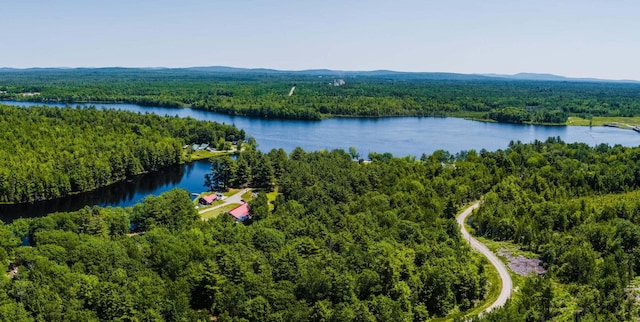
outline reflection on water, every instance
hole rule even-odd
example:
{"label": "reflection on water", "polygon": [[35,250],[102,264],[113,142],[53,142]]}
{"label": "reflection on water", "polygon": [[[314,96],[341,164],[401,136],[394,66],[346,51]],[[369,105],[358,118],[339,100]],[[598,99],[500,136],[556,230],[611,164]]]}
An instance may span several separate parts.
{"label": "reflection on water", "polygon": [[[295,120],[269,120],[228,115],[186,108],[143,107],[131,104],[95,104],[101,106],[135,112],[186,117],[235,125],[257,140],[259,149],[266,152],[274,148],[282,148],[288,152],[297,147],[313,151],[323,149],[348,149],[353,145],[365,159],[369,152],[389,152],[396,156],[429,154],[436,150],[445,150],[454,154],[463,150],[494,150],[507,148],[510,141],[519,141],[527,143],[537,140],[543,141],[550,137],[559,137],[566,142],[583,142],[592,146],[603,143],[613,145],[640,146],[640,134],[629,130],[605,127],[547,126],[488,123],[455,118],[413,117],[371,118],[333,118],[314,122]],[[24,205],[0,206],[0,219],[7,220],[18,217],[39,216],[56,211],[70,211],[79,209],[87,205],[114,206],[131,206],[148,195],[157,195],[175,187],[183,188],[191,192],[203,192],[204,175],[211,167],[206,160],[187,165],[173,167],[154,173],[140,176],[129,182],[118,183],[97,191],[46,202]],[[4,104],[22,106],[34,104],[22,102],[0,102]],[[61,107],[66,104],[52,104],[45,105]],[[78,104],[85,107],[93,104]]]}
{"label": "reflection on water", "polygon": [[140,175],[130,180],[124,181],[93,191],[48,201],[13,205],[0,205],[0,217],[5,223],[21,217],[33,217],[42,216],[54,212],[76,211],[86,206],[98,205],[103,207],[114,206],[127,207],[139,202],[149,195],[156,195],[177,187],[193,192],[201,192],[205,189],[203,185],[206,172],[210,169],[209,161],[198,161],[188,164],[168,167],[156,172]]}

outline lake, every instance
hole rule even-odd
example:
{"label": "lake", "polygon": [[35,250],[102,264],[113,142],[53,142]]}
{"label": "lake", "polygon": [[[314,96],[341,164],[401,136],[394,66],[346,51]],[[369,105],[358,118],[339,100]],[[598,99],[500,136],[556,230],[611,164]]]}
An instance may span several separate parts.
{"label": "lake", "polygon": [[[544,141],[549,137],[559,137],[566,142],[583,142],[593,146],[602,143],[613,145],[640,146],[640,134],[633,131],[607,127],[588,127],[521,125],[481,122],[455,118],[417,117],[362,118],[333,118],[320,121],[270,120],[229,115],[186,108],[145,107],[131,104],[73,104],[73,106],[86,106],[93,105],[136,112],[194,118],[235,125],[257,140],[259,150],[268,151],[274,148],[282,148],[289,152],[297,146],[306,150],[335,149],[347,150],[353,145],[365,159],[369,152],[389,152],[396,156],[412,155],[418,157],[423,153],[429,154],[440,149],[454,153],[464,150],[494,150],[506,148],[510,141],[521,141],[527,143],[536,140]],[[54,211],[73,211],[86,206],[131,206],[148,195],[155,195],[176,187],[183,188],[191,192],[200,192],[204,190],[204,175],[209,169],[208,161],[200,161],[181,166],[170,167],[159,172],[139,176],[127,182],[123,182],[91,192],[46,202],[18,205],[0,205],[0,220],[9,221],[17,217],[41,216]],[[26,106],[34,103],[16,102],[0,102],[9,105]],[[62,107],[66,104],[38,104]]]}

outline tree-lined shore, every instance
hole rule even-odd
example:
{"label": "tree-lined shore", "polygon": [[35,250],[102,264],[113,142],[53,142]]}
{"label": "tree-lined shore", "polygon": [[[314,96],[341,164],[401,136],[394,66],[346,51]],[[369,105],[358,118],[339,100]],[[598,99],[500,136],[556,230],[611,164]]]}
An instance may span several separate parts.
{"label": "tree-lined shore", "polygon": [[[640,116],[640,83],[626,83],[572,81],[518,80],[470,75],[417,73],[309,72],[250,71],[240,70],[234,72],[202,69],[139,69],[104,68],[100,69],[41,69],[0,71],[0,100],[20,100],[32,102],[59,102],[68,103],[91,102],[123,102],[149,106],[190,107],[233,115],[253,116],[262,118],[316,120],[326,117],[341,116],[374,117],[401,116],[454,116],[510,123],[565,124],[570,116],[588,119],[595,117],[627,117]],[[296,87],[295,94],[288,95],[292,86]]]}
{"label": "tree-lined shore", "polygon": [[0,202],[17,203],[53,199],[80,192],[90,191],[133,176],[190,160],[191,149],[183,147],[192,143],[215,142],[222,140],[242,140],[245,132],[231,126],[196,120],[188,118],[162,117],[155,115],[92,108],[14,107],[0,104],[0,184]]}

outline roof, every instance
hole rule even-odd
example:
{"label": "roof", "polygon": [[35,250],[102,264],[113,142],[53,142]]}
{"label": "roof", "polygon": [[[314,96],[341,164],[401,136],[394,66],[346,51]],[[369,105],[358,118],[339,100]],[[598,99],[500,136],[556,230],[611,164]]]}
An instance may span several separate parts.
{"label": "roof", "polygon": [[211,203],[219,198],[218,197],[216,194],[212,194],[210,195],[204,196],[201,198],[207,202],[207,203]]}
{"label": "roof", "polygon": [[249,208],[247,203],[245,203],[229,211],[229,214],[236,218],[237,220],[242,221],[243,221],[249,218]]}

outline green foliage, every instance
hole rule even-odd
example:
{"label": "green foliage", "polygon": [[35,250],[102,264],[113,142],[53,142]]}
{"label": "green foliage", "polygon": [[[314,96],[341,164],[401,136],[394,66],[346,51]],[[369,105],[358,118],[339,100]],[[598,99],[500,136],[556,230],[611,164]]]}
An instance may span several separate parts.
{"label": "green foliage", "polygon": [[[180,107],[187,106],[229,114],[268,118],[316,120],[326,116],[353,116],[374,117],[403,115],[432,116],[471,114],[507,122],[564,123],[570,115],[588,118],[592,116],[640,116],[640,98],[637,84],[582,82],[561,82],[487,79],[461,80],[406,74],[392,76],[384,75],[350,75],[343,86],[328,86],[328,79],[312,75],[277,73],[219,73],[194,70],[90,69],[86,70],[31,70],[6,72],[2,74],[2,88],[6,88],[7,94],[0,94],[0,100],[19,100],[65,102],[125,102],[149,106]],[[293,82],[297,83],[295,95],[287,96]],[[22,94],[38,91],[39,95],[27,96]]]}
{"label": "green foliage", "polygon": [[133,223],[137,230],[147,230],[156,227],[164,227],[176,231],[182,230],[192,225],[200,219],[191,202],[190,195],[186,190],[178,189],[174,189],[157,197],[151,196],[146,197],[142,203],[136,205],[133,209]]}
{"label": "green foliage", "polygon": [[[508,306],[484,318],[490,321],[512,321],[514,316],[529,321],[576,319],[618,321],[637,320],[637,311],[633,307],[627,287],[631,279],[640,273],[637,248],[640,240],[640,206],[638,195],[640,188],[640,148],[600,145],[592,148],[584,144],[567,144],[552,138],[544,142],[530,144],[512,143],[508,150],[493,152],[495,165],[506,164],[504,176],[487,194],[481,207],[473,217],[472,223],[477,234],[500,240],[509,240],[520,244],[523,248],[540,254],[548,276],[540,280],[530,289],[523,289]],[[550,283],[561,283],[564,295],[547,289]]]}
{"label": "green foliage", "polygon": [[[625,289],[640,267],[640,228],[640,206],[638,198],[640,148],[567,144],[553,138],[531,144],[512,143],[506,151],[465,151],[452,155],[441,151],[420,159],[376,155],[368,165],[354,162],[351,154],[342,150],[313,152],[296,149],[288,156],[276,150],[264,154],[250,149],[229,164],[245,163],[250,175],[245,182],[254,182],[259,162],[267,165],[280,195],[272,211],[263,192],[249,204],[254,219],[244,224],[234,223],[230,215],[200,221],[186,192],[178,189],[126,209],[86,208],[74,213],[60,213],[37,219],[22,219],[0,227],[6,261],[19,269],[16,276],[0,284],[0,318],[23,320],[209,320],[212,316],[221,321],[285,320],[306,321],[419,321],[467,310],[483,300],[487,287],[483,261],[462,241],[452,215],[464,203],[485,196],[471,223],[479,235],[514,242],[540,255],[548,271],[547,276],[526,278],[514,298],[504,307],[477,319],[493,321],[598,320],[614,321],[635,320],[638,313]],[[131,221],[138,233],[128,237],[124,228]],[[23,236],[27,236],[31,246],[19,246]]]}
{"label": "green foliage", "polygon": [[279,150],[273,149],[268,155],[254,149],[249,149],[239,155],[235,163],[229,156],[211,158],[211,173],[205,174],[205,185],[212,190],[226,190],[231,186],[242,188],[248,186],[259,188],[273,189],[276,174],[282,175],[283,165],[286,160],[286,153],[281,149]]}
{"label": "green foliage", "polygon": [[[264,154],[250,149],[231,163],[245,162],[252,169],[259,169],[259,164],[266,164],[270,185],[278,182],[279,199],[277,208],[271,212],[266,194],[260,193],[250,203],[253,220],[244,224],[233,223],[229,215],[205,221],[199,220],[187,192],[174,190],[127,209],[87,208],[71,213],[60,213],[41,218],[17,221],[3,228],[7,236],[28,234],[32,246],[19,246],[19,238],[9,238],[3,246],[11,263],[19,267],[18,277],[2,285],[11,305],[23,304],[26,317],[55,321],[77,318],[88,320],[148,319],[175,320],[208,320],[212,315],[220,320],[293,320],[297,321],[334,320],[370,321],[381,320],[405,321],[445,315],[454,308],[466,308],[483,298],[486,278],[480,268],[483,264],[459,237],[453,219],[439,216],[454,189],[446,184],[459,177],[453,167],[444,168],[407,158],[359,165],[346,151],[318,152],[295,151],[290,157],[276,150]],[[126,236],[123,226],[132,223],[137,234]],[[454,200],[471,198],[469,188]],[[481,164],[479,159],[473,162],[460,159],[461,164]],[[252,173],[249,181],[260,175]]]}
{"label": "green foliage", "polygon": [[142,114],[112,110],[99,110],[95,108],[64,108],[36,107],[22,108],[0,105],[0,159],[4,161],[0,165],[0,202],[27,202],[57,198],[78,192],[93,190],[141,173],[184,162],[183,144],[195,142],[213,142],[228,135],[243,136],[243,132],[229,126],[187,118],[161,117],[151,114]]}

